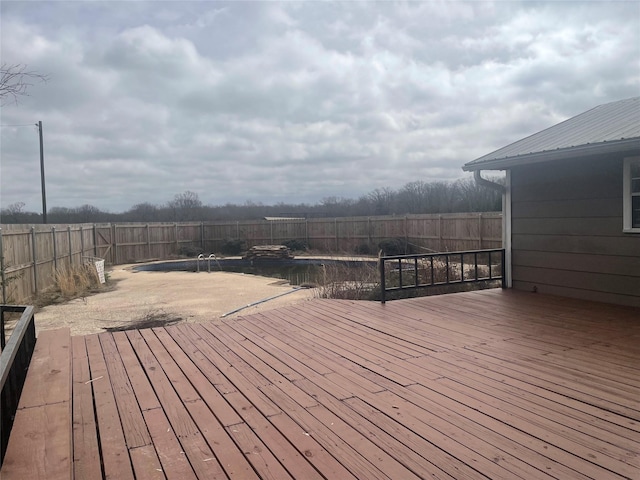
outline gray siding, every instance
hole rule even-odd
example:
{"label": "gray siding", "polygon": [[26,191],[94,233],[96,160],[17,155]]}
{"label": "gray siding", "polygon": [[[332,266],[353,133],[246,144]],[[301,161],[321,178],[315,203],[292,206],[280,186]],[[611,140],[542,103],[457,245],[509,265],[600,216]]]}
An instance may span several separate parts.
{"label": "gray siding", "polygon": [[605,158],[584,158],[573,160],[515,167],[511,169],[512,201],[512,275],[514,288],[531,291],[535,287],[538,292],[640,307],[640,234],[622,234],[622,215],[623,209],[622,188],[623,156]]}

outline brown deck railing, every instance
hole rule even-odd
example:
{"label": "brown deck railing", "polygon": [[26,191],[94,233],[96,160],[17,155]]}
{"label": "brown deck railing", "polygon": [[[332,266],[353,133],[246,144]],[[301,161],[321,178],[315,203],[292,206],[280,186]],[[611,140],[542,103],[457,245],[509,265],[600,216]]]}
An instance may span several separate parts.
{"label": "brown deck railing", "polygon": [[[0,305],[1,344],[2,350],[0,356],[0,385],[1,389],[0,402],[0,466],[4,458],[11,429],[26,376],[31,357],[34,350],[36,339],[34,317],[34,306],[16,306]],[[22,313],[9,339],[5,342],[5,313]]]}
{"label": "brown deck railing", "polygon": [[387,293],[419,289],[427,289],[433,287],[457,284],[482,283],[500,281],[502,287],[505,288],[505,249],[490,249],[455,252],[446,252],[426,254],[388,256],[380,256],[379,262],[381,293],[381,302],[385,304]]}

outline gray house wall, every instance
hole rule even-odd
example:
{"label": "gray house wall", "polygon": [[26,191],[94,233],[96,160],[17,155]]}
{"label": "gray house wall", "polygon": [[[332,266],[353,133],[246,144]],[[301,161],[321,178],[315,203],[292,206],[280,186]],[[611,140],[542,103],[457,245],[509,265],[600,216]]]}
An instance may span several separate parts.
{"label": "gray house wall", "polygon": [[640,307],[640,234],[623,234],[623,154],[604,158],[585,157],[580,159],[519,166],[511,168],[512,242],[512,276],[513,288],[551,294]]}

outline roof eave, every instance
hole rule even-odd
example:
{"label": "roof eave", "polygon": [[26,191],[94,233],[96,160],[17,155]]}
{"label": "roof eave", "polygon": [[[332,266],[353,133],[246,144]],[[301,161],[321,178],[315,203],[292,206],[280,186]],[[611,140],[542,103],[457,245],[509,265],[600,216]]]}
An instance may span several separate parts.
{"label": "roof eave", "polygon": [[591,155],[615,153],[629,151],[640,150],[640,138],[632,138],[593,144],[589,144],[550,151],[535,152],[528,154],[483,161],[477,163],[471,162],[466,164],[462,167],[463,171],[490,170],[505,170],[515,166],[562,160],[578,157],[585,154]]}

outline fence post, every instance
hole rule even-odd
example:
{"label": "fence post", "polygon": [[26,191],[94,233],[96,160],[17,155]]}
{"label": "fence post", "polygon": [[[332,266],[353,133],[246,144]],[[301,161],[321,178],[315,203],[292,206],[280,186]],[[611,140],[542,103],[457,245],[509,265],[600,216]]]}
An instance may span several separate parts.
{"label": "fence post", "polygon": [[55,226],[52,226],[51,229],[53,241],[54,271],[57,271],[58,267],[57,262],[57,246],[56,231]]}
{"label": "fence post", "polygon": [[148,222],[146,225],[147,246],[147,258],[151,259],[151,249],[150,232],[150,228]]}
{"label": "fence post", "polygon": [[97,247],[98,249],[97,242],[97,229],[96,224],[93,224],[93,235],[92,233],[93,238],[94,252],[94,257],[98,258],[98,254]]}
{"label": "fence post", "polygon": [[439,249],[440,251],[444,251],[443,244],[443,231],[442,233],[443,227],[443,222],[442,215],[438,214],[438,229],[439,245]]}
{"label": "fence post", "polygon": [[308,222],[308,218],[305,218],[305,239],[307,248],[310,249],[311,247],[309,241],[309,235]]}
{"label": "fence post", "polygon": [[4,252],[2,234],[2,230],[0,227],[0,278],[2,285],[2,304],[6,304],[7,300],[6,295],[6,282],[5,273]]}
{"label": "fence post", "polygon": [[409,216],[405,215],[404,222],[405,243],[407,249],[408,250],[404,252],[406,253],[409,251],[410,251],[409,245],[408,234],[408,217]]}
{"label": "fence post", "polygon": [[205,249],[204,230],[204,222],[201,222],[200,225],[200,234],[201,248],[203,251],[204,253]]}
{"label": "fence post", "polygon": [[334,223],[335,243],[335,248],[336,254],[339,250],[339,246],[338,229],[338,222],[337,218],[334,218]]}
{"label": "fence post", "polygon": [[71,230],[71,228],[70,224],[67,228],[68,235],[69,249],[69,264],[70,268],[73,264],[72,242]]}
{"label": "fence post", "polygon": [[81,259],[80,263],[82,264],[82,260],[84,256],[85,245],[84,244],[84,227],[82,224],[80,227],[80,232],[81,252]]}
{"label": "fence post", "polygon": [[479,245],[478,249],[482,250],[483,246],[483,234],[482,230],[483,228],[483,213],[480,212],[478,215],[478,219],[479,237]]}
{"label": "fence post", "polygon": [[117,240],[117,224],[113,224],[112,227],[112,234],[113,256],[113,264],[116,265],[118,264]]}
{"label": "fence post", "polygon": [[31,226],[32,246],[33,267],[34,271],[34,286],[35,294],[38,294],[38,284],[37,263],[37,259],[36,238],[35,227]]}
{"label": "fence post", "polygon": [[178,254],[179,250],[178,230],[178,223],[176,222],[175,224],[174,222],[175,232],[176,251],[175,253]]}

